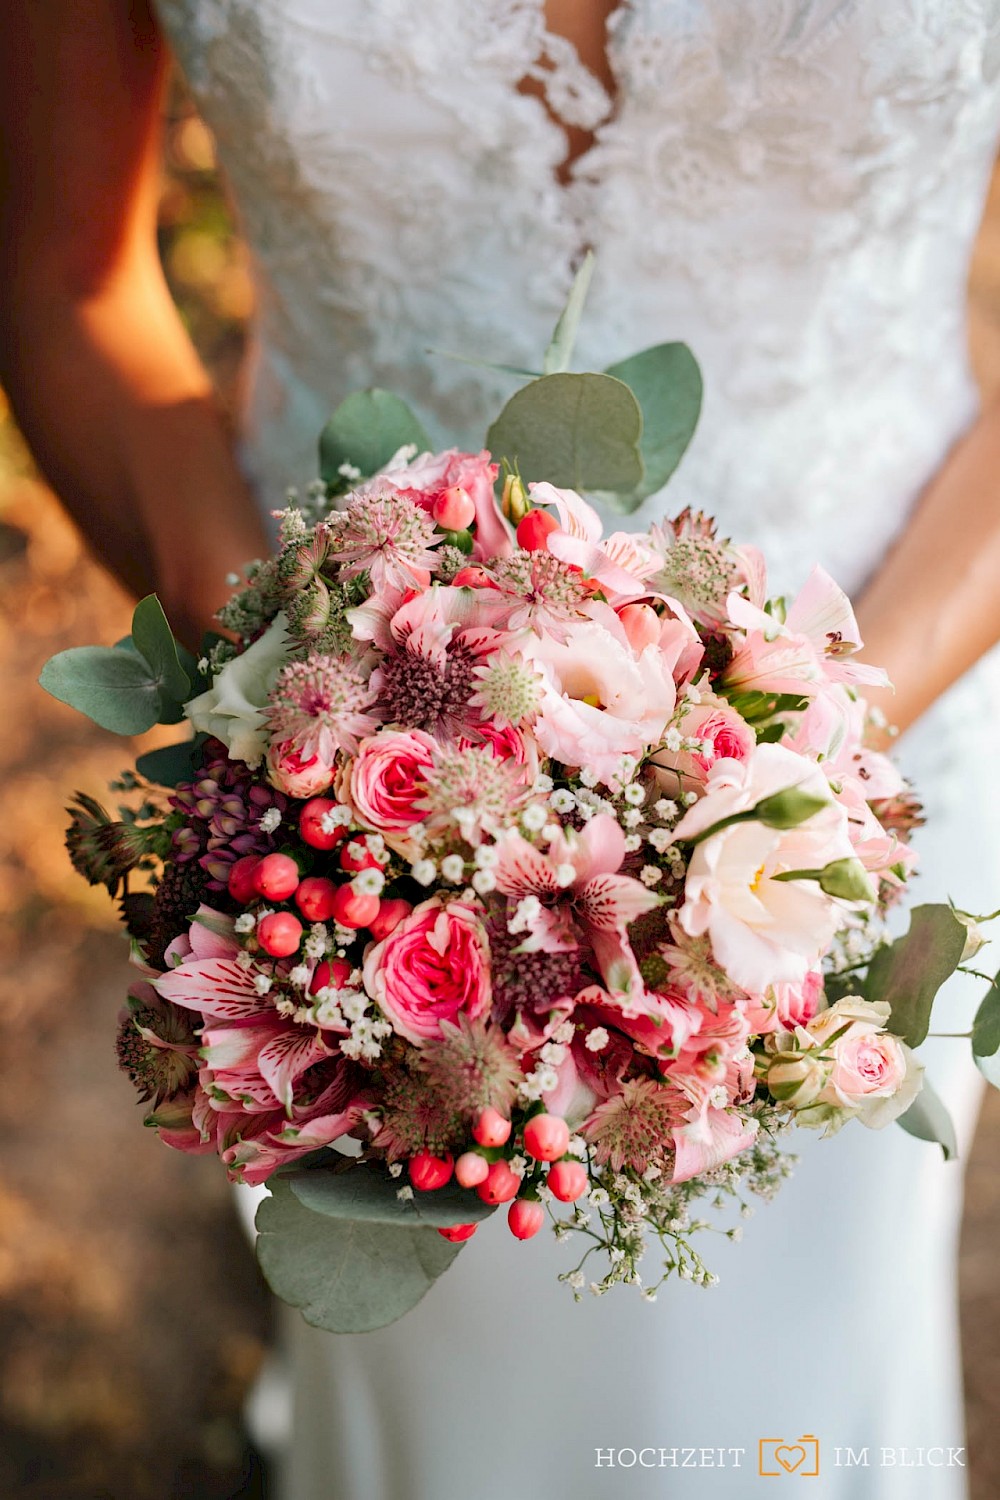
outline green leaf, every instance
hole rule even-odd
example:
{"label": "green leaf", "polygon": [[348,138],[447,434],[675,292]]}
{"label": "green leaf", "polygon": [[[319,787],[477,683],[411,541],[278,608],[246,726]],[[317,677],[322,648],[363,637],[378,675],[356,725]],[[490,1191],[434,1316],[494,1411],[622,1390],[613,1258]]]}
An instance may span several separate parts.
{"label": "green leaf", "polygon": [[565,306],[556,325],[552,338],[543,359],[543,375],[549,375],[568,371],[580,321],[593,273],[594,257],[592,252],[588,250],[575,277]]}
{"label": "green leaf", "polygon": [[953,1123],[949,1112],[937,1094],[925,1079],[913,1104],[898,1118],[896,1123],[908,1133],[922,1140],[940,1144],[946,1161],[954,1159],[958,1153],[957,1140]]}
{"label": "green leaf", "polygon": [[642,481],[643,467],[640,449],[642,414],[634,396],[625,384],[605,374],[561,374],[547,375],[527,385],[510,399],[487,434],[487,446],[495,459],[506,459],[526,483],[547,480],[557,487],[628,494]]}
{"label": "green leaf", "polygon": [[194,779],[196,768],[197,753],[207,737],[202,733],[191,739],[156,749],[139,756],[136,762],[136,769],[146,780],[164,787],[176,787],[180,782]]}
{"label": "green leaf", "polygon": [[359,470],[365,479],[376,473],[405,445],[414,444],[419,452],[428,450],[430,442],[421,424],[403,401],[387,391],[373,388],[349,395],[337,408],[323,429],[319,440],[320,470],[323,481],[335,489],[345,488],[344,478],[339,472],[342,465],[348,464]]}
{"label": "green leaf", "polygon": [[644,476],[632,493],[618,505],[627,513],[636,509],[643,500],[663,487],[676,469],[696,430],[701,408],[703,384],[699,367],[689,347],[682,343],[668,343],[652,347],[608,368],[607,373],[623,381],[635,394],[643,414],[642,454],[645,470]]}
{"label": "green leaf", "polygon": [[124,647],[87,646],[74,648],[58,653],[45,664],[39,678],[40,685],[54,697],[83,713],[101,727],[115,733],[132,736],[143,733],[159,721],[161,707],[158,682],[149,664],[134,650]]}
{"label": "green leaf", "polygon": [[918,1046],[927,1036],[933,1002],[939,989],[958,967],[965,946],[966,929],[946,904],[926,904],[913,909],[908,934],[877,951],[869,967],[864,986],[865,997],[871,1001],[887,1001],[892,1007],[888,1027],[912,1047]]}
{"label": "green leaf", "polygon": [[1000,1050],[1000,973],[991,985],[974,1018],[971,1035],[973,1055],[978,1059],[991,1058]]}
{"label": "green leaf", "polygon": [[420,1224],[392,1224],[364,1218],[333,1218],[309,1210],[295,1195],[288,1180],[279,1175],[269,1180],[271,1195],[260,1205],[257,1214],[257,1259],[270,1288],[284,1301],[299,1308],[308,1323],[332,1332],[366,1332],[393,1323],[418,1303],[463,1246],[446,1241],[434,1228]]}
{"label": "green leaf", "polygon": [[181,704],[191,696],[192,684],[179,659],[177,645],[157,596],[151,593],[138,603],[133,614],[131,636],[134,647],[148,663],[157,679],[162,702]]}
{"label": "green leaf", "polygon": [[296,1198],[311,1211],[332,1217],[357,1219],[390,1224],[420,1224],[443,1227],[483,1220],[495,1211],[493,1206],[484,1204],[477,1194],[452,1182],[440,1189],[427,1193],[415,1191],[412,1199],[399,1199],[398,1192],[403,1180],[392,1179],[383,1167],[367,1163],[360,1163],[347,1170],[333,1170],[328,1166],[288,1172],[285,1176]]}

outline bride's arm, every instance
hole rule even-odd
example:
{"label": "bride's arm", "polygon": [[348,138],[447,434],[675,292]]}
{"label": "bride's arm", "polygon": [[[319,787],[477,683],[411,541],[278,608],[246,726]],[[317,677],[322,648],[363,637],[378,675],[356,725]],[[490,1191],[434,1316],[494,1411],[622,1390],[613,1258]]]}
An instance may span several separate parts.
{"label": "bride's arm", "polygon": [[0,292],[0,379],[37,461],[105,563],[137,594],[156,587],[178,632],[195,639],[225,596],[224,575],[266,549],[261,524],[237,467],[210,384],[171,301],[155,245],[165,50],[147,3],[119,0],[0,0]]}
{"label": "bride's arm", "polygon": [[885,666],[896,688],[895,694],[872,694],[890,722],[904,730],[1000,638],[1000,402],[987,407],[973,428],[956,446],[923,495],[907,527],[862,596],[858,609],[865,659]]}

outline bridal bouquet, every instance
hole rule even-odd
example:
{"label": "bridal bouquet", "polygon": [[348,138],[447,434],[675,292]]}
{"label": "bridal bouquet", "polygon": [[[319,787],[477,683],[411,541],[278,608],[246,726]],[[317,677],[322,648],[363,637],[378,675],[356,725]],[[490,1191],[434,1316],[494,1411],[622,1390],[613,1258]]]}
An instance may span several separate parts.
{"label": "bridal bouquet", "polygon": [[[819,567],[792,601],[769,597],[762,556],[721,537],[710,517],[687,511],[640,534],[605,531],[585,491],[629,509],[668,478],[693,430],[701,391],[696,365],[683,345],[658,346],[602,375],[567,371],[579,286],[538,376],[511,398],[480,453],[434,452],[404,404],[378,390],[349,398],[323,431],[320,483],[280,513],[280,543],[220,614],[224,630],[196,661],[175,643],[155,596],[141,602],[125,643],[62,653],[42,674],[48,689],[123,734],[186,719],[194,738],[143,757],[120,784],[141,800],[115,820],[86,795],[75,805],[68,846],[80,871],[121,897],[138,973],[117,1033],[118,1057],[167,1145],[218,1154],[232,1178],[271,1189],[258,1214],[260,1262],[274,1290],[330,1330],[371,1329],[405,1313],[500,1204],[514,1237],[530,1239],[551,1219],[558,1239],[579,1235],[584,1254],[563,1276],[576,1295],[631,1282],[651,1298],[666,1274],[714,1281],[691,1242],[699,1199],[772,1193],[788,1170],[779,1143],[790,1127],[902,1124],[949,1147],[948,1126],[911,1049],[926,1036],[934,991],[977,942],[969,921],[947,907],[919,907],[906,937],[890,945],[882,921],[915,866],[908,840],[920,808],[889,760],[865,746],[864,686],[885,680],[858,660],[859,635],[848,599]],[[998,1001],[990,992],[973,1041],[983,1059],[999,1051]]]}

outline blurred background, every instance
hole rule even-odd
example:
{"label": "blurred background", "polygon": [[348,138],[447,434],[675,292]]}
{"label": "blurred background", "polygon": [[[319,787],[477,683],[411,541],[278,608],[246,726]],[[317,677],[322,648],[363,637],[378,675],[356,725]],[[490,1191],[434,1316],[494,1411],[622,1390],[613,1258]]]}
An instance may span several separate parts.
{"label": "blurred background", "polygon": [[[267,1478],[242,1426],[242,1405],[271,1339],[269,1305],[214,1158],[191,1158],[169,1151],[141,1127],[131,1087],[114,1065],[115,1020],[129,981],[126,949],[109,900],[74,876],[63,848],[66,798],[76,787],[103,798],[104,788],[151,740],[125,745],[41,693],[35,679],[46,657],[69,645],[115,641],[128,631],[131,603],[88,556],[30,462],[0,392],[0,660],[4,716],[0,748],[0,1255],[0,1497],[41,1500],[263,1500]],[[170,98],[161,204],[161,249],[175,297],[230,413],[236,410],[244,327],[254,305],[250,273],[216,170],[212,138],[177,83]],[[960,1284],[973,1500],[994,1500],[1000,1491],[1000,1228],[1000,1098],[991,1091],[969,1163]],[[984,394],[1000,392],[1000,177],[998,172],[975,258],[970,297],[972,356]]]}

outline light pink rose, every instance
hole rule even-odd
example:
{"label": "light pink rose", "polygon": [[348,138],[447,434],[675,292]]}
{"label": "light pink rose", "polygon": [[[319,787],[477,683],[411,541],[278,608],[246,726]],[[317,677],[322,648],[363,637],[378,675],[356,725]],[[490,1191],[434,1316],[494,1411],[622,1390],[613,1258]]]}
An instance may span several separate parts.
{"label": "light pink rose", "polygon": [[364,984],[398,1034],[418,1045],[442,1036],[442,1022],[455,1022],[460,1015],[473,1019],[488,1011],[491,1001],[489,941],[476,911],[459,901],[447,902],[435,896],[414,909],[383,942],[373,946],[364,957]]}
{"label": "light pink rose", "polygon": [[303,759],[294,742],[286,740],[272,743],[268,750],[266,760],[268,778],[273,786],[290,796],[303,799],[318,795],[328,789],[332,782],[335,768],[319,755]]}
{"label": "light pink rose", "polygon": [[889,1017],[889,1006],[883,1002],[869,1002],[853,995],[840,1000],[814,1018],[805,1029],[814,1047],[836,1037],[830,1046],[832,1065],[825,1088],[818,1098],[818,1103],[854,1113],[870,1128],[880,1128],[903,1113],[919,1092],[923,1070],[908,1047],[897,1037],[883,1030]]}
{"label": "light pink rose", "polygon": [[723,700],[705,692],[701,703],[692,707],[683,717],[677,727],[684,740],[700,741],[700,748],[671,751],[662,745],[657,751],[653,761],[659,783],[669,795],[676,796],[678,789],[677,775],[683,777],[687,789],[699,790],[704,784],[709,771],[716,762],[723,759],[744,763],[752,756],[757,742],[754,732],[742,717]]}
{"label": "light pink rose", "polygon": [[824,990],[822,974],[817,971],[810,971],[801,982],[780,982],[771,986],[763,997],[752,997],[740,1005],[752,1033],[762,1034],[779,1028],[789,1030],[806,1025],[817,1013]]}
{"label": "light pink rose", "polygon": [[386,730],[362,741],[357,754],[349,764],[338,789],[355,813],[358,821],[383,835],[390,846],[398,849],[415,826],[428,816],[418,805],[426,790],[425,779],[434,762],[436,741],[423,731],[399,732]]}

